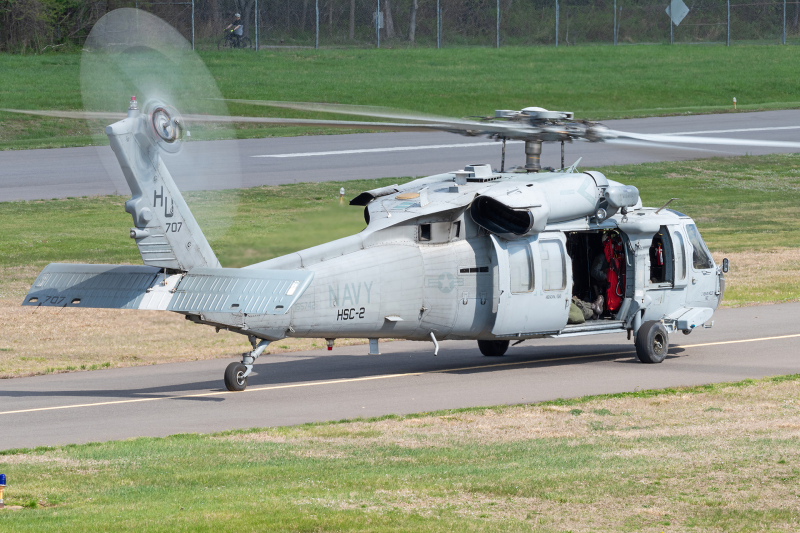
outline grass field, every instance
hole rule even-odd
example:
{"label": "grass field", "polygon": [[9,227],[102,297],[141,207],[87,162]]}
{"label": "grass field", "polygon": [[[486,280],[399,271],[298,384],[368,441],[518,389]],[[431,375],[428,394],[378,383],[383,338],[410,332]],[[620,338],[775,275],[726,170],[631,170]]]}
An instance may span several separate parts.
{"label": "grass field", "polygon": [[797,531],[800,526],[800,446],[800,374],[754,381],[554,401],[540,404],[457,410],[377,419],[198,435],[189,435],[0,452],[0,470],[9,476],[5,502],[18,510],[0,510],[0,529],[7,531],[253,531],[575,531],[716,532]]}
{"label": "grass field", "polygon": [[[740,111],[800,107],[800,91],[796,82],[796,65],[800,57],[799,47],[755,46],[661,46],[603,47],[536,47],[514,48],[335,50],[264,50],[257,52],[204,52],[200,54],[226,98],[332,102],[377,105],[455,116],[492,114],[495,109],[518,109],[532,105],[574,111],[578,118],[600,119],[675,114],[732,111],[732,98],[737,96]],[[36,56],[0,55],[0,108],[45,109],[82,109],[79,78],[80,54],[53,53]],[[90,145],[92,132],[84,121],[25,117],[0,112],[0,149]],[[240,137],[333,133],[317,129],[241,126],[236,133]],[[306,116],[288,111],[232,104],[231,113],[239,115]],[[130,95],[119,95],[124,103]]]}
{"label": "grass field", "polygon": [[[0,203],[0,332],[0,377],[84,369],[106,364],[122,366],[236,356],[248,346],[242,336],[193,325],[180,317],[153,312],[81,309],[68,310],[22,308],[19,303],[42,267],[51,262],[127,263],[140,264],[139,253],[127,234],[131,221],[123,209],[125,197],[105,197]],[[681,198],[673,206],[695,218],[718,263],[725,256],[730,260],[724,306],[738,306],[800,300],[800,219],[796,216],[800,195],[800,155],[772,155],[608,167],[601,169],[608,177],[639,187],[645,205],[661,205],[671,197]],[[359,232],[364,226],[362,209],[338,202],[339,187],[346,186],[349,198],[361,191],[405,180],[403,179],[294,184],[242,190],[186,193],[187,199],[224,267],[240,267]],[[324,346],[321,340],[288,339],[270,346],[268,353]],[[223,205],[233,217],[218,216],[211,206]],[[144,330],[151,333],[145,342],[137,332]]]}

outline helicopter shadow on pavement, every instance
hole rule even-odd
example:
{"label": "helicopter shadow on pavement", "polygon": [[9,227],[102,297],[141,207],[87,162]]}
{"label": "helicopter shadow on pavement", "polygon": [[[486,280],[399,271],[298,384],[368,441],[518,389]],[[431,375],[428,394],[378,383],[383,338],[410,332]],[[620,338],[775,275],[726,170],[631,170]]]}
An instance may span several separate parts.
{"label": "helicopter shadow on pavement", "polygon": [[[307,357],[300,360],[256,364],[248,386],[267,386],[298,382],[292,375],[282,375],[281,369],[290,367],[292,372],[301,373],[303,382],[326,381],[344,379],[354,379],[391,374],[425,374],[429,373],[472,374],[512,370],[519,367],[539,366],[548,367],[581,365],[605,360],[641,364],[636,357],[635,350],[630,344],[582,345],[547,345],[512,348],[503,357],[484,357],[475,347],[450,349],[445,340],[439,356],[435,357],[429,352],[393,350],[392,343],[381,344],[383,352],[380,356],[351,355],[343,356],[324,355]],[[678,357],[683,348],[671,348],[669,358]]]}
{"label": "helicopter shadow on pavement", "polygon": [[[679,359],[688,355],[685,348],[679,347],[670,347],[664,360],[664,362],[671,360]],[[633,353],[634,356],[630,359],[621,359],[614,361],[615,363],[626,364],[642,364],[635,355],[635,350]],[[658,366],[656,365],[647,365],[650,366]]]}
{"label": "helicopter shadow on pavement", "polygon": [[[426,374],[439,373],[472,375],[476,374],[512,370],[516,368],[573,366],[608,361],[640,364],[631,344],[583,345],[548,345],[511,348],[504,357],[483,357],[476,348],[451,348],[444,342],[442,351],[437,358],[427,351],[398,349],[390,343],[382,344],[383,355],[374,356],[354,354],[338,355],[301,353],[280,355],[281,360],[271,362],[268,354],[257,362],[247,387],[278,387],[289,384],[331,382],[392,374]],[[157,386],[71,389],[56,388],[33,390],[0,389],[0,398],[31,398],[40,397],[87,398],[129,400],[158,398],[206,402],[225,402],[227,394],[216,396],[192,396],[196,394],[226,392],[222,385],[222,372],[227,363],[225,359],[201,362],[220,374],[218,378]],[[87,375],[97,373],[97,380],[107,384],[117,379],[121,384],[135,382],[137,378],[126,379],[127,371],[138,370],[140,379],[147,380],[146,371],[157,371],[168,365],[159,365],[147,368],[102,370],[89,373],[64,374],[61,379],[86,379]],[[672,347],[668,359],[677,358],[684,349]],[[173,363],[177,365],[188,365],[197,363]]]}
{"label": "helicopter shadow on pavement", "polygon": [[[517,354],[507,353],[504,357],[494,358],[485,358],[469,368],[458,368],[440,371],[449,373],[468,374],[508,370],[517,367],[561,367],[608,361],[627,364],[641,364],[636,355],[635,348],[627,344],[608,344],[601,347],[590,345],[547,346],[527,347],[530,348]],[[667,359],[674,359],[679,358],[684,349],[677,347],[671,347],[668,352]]]}

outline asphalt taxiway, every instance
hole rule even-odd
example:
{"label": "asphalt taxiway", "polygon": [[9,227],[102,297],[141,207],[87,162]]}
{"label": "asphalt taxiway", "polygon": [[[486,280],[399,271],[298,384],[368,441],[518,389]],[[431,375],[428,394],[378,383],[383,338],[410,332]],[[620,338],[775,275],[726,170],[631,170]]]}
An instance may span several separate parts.
{"label": "asphalt taxiway", "polygon": [[[471,163],[490,163],[495,169],[500,167],[501,144],[482,137],[472,138],[446,133],[373,133],[186,143],[180,154],[165,158],[180,190],[209,190],[300,182],[339,181],[388,177],[423,176],[460,169]],[[110,147],[92,147],[0,152],[0,201],[23,200],[104,194],[128,194],[128,188]],[[640,133],[692,134],[737,139],[800,141],[800,110],[665,117],[603,121],[611,129]],[[693,145],[690,149],[623,146],[584,142],[566,144],[566,163],[571,164],[580,156],[582,169],[610,165],[721,156],[789,152],[793,149]],[[560,167],[560,146],[555,143],[544,143],[542,166]],[[523,144],[508,143],[506,167],[524,164]]]}
{"label": "asphalt taxiway", "polygon": [[690,336],[672,335],[670,354],[662,364],[647,365],[637,362],[633,345],[623,334],[531,341],[512,348],[501,358],[482,357],[473,341],[444,341],[436,358],[430,343],[401,341],[380,343],[382,355],[369,357],[367,345],[265,356],[258,360],[246,392],[226,392],[221,378],[228,360],[213,360],[0,380],[0,449],[97,441],[190,432],[211,432],[239,428],[262,427],[473,406],[526,403],[551,399],[738,380],[800,372],[800,303],[776,305],[722,310],[714,314],[715,327],[693,332]]}
{"label": "asphalt taxiway", "polygon": [[[719,311],[715,316],[716,327],[689,335],[674,334],[669,358],[661,365],[638,364],[632,344],[621,335],[530,341],[510,349],[505,358],[483,358],[472,341],[445,341],[437,358],[428,343],[382,342],[381,356],[367,356],[367,346],[266,356],[259,360],[246,393],[225,392],[221,379],[227,360],[217,360],[0,380],[0,449],[276,425],[470,406],[528,402],[564,397],[734,380],[800,372],[800,303]],[[180,157],[187,158],[173,173],[182,189],[213,189],[293,182],[426,175],[462,168],[465,163],[489,162],[499,167],[500,145],[483,139],[471,139],[448,134],[387,133],[187,143]],[[83,148],[0,152],[0,201],[127,192],[127,188],[109,148]],[[769,112],[606,121],[610,128],[643,133],[667,133],[793,141],[800,139],[800,111]],[[713,152],[673,149],[629,148],[587,143],[567,145],[567,163],[582,155],[582,167],[727,155],[790,151],[770,148],[718,148]],[[216,164],[202,168],[192,165],[193,149],[213,153]],[[543,165],[558,165],[559,145],[545,145]],[[522,146],[508,145],[508,166],[523,164]],[[227,179],[232,165],[242,168],[241,179]]]}

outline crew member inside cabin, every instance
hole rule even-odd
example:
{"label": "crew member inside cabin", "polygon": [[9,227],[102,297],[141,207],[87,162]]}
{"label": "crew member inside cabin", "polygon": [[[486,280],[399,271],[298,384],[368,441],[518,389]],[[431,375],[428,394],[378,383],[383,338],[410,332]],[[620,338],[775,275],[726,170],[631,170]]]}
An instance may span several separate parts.
{"label": "crew member inside cabin", "polygon": [[604,311],[613,312],[618,310],[625,293],[625,254],[623,240],[617,232],[605,232],[602,237],[602,250],[596,254],[592,262],[590,272],[593,284],[594,293],[599,295],[599,305]]}

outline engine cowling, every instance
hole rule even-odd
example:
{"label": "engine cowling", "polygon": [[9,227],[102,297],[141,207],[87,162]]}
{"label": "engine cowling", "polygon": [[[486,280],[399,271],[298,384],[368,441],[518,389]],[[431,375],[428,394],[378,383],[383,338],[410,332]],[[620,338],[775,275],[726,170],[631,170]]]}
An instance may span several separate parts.
{"label": "engine cowling", "polygon": [[[472,219],[483,228],[504,238],[513,239],[543,231],[548,223],[562,222],[588,216],[598,217],[602,220],[614,214],[621,208],[635,206],[638,201],[638,190],[634,187],[609,182],[601,172],[591,172],[545,175],[533,183],[517,182],[505,182],[492,186],[475,198],[469,209]],[[597,213],[606,213],[601,218]]]}

